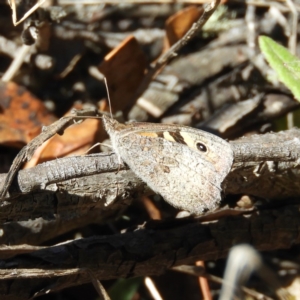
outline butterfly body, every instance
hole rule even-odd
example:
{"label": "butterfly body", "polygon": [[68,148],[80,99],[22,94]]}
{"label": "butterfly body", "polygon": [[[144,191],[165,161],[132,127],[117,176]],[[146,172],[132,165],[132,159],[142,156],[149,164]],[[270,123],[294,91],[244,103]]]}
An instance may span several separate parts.
{"label": "butterfly body", "polygon": [[224,140],[218,137],[203,131],[180,125],[143,123],[122,124],[105,116],[103,118],[106,129],[111,139],[113,148],[116,153],[132,170],[135,174],[148,184],[151,189],[163,196],[165,200],[175,207],[197,215],[207,210],[212,210],[219,206],[221,199],[221,183],[229,172],[231,168],[233,157],[231,146]]}

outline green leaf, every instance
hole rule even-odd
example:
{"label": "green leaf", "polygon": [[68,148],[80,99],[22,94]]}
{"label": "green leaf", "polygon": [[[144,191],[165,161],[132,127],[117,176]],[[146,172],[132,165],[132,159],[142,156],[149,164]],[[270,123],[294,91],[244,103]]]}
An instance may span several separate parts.
{"label": "green leaf", "polygon": [[296,99],[300,102],[300,59],[293,55],[284,47],[280,45],[274,41],[270,38],[265,36],[259,36],[259,42],[260,48],[266,59],[271,66],[277,73],[279,78],[291,91]]}
{"label": "green leaf", "polygon": [[144,278],[140,277],[138,278],[124,279],[120,279],[109,289],[108,293],[111,298],[111,300],[131,300],[135,294],[142,283]]}

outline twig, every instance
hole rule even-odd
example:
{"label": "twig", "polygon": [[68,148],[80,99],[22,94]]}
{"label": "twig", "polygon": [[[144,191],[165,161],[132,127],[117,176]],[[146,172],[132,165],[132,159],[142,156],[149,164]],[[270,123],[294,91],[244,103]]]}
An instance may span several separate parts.
{"label": "twig", "polygon": [[149,292],[154,300],[161,300],[163,299],[158,291],[156,286],[155,285],[153,281],[150,277],[147,276],[144,281],[145,284]]}
{"label": "twig", "polygon": [[286,0],[286,2],[288,6],[290,9],[292,21],[292,23],[290,27],[291,28],[290,33],[288,45],[288,47],[292,54],[296,54],[297,42],[297,31],[298,17],[298,13],[294,3],[292,0]]}
{"label": "twig", "polygon": [[[181,265],[183,266],[173,267],[172,269],[180,272],[194,276],[203,277],[205,278],[221,285],[225,282],[224,281],[223,279],[217,276],[206,273],[205,269],[199,266]],[[255,299],[259,299],[272,300],[274,299],[267,296],[252,289],[250,289],[244,286],[241,286],[242,291],[247,294],[251,296]]]}
{"label": "twig", "polygon": [[[20,46],[18,46],[16,42],[6,38],[7,37],[1,36],[0,37],[0,53],[4,54],[9,57],[13,59],[17,56],[16,55],[20,48]],[[28,63],[30,61],[30,57],[29,55],[25,57],[24,62]]]}
{"label": "twig", "polygon": [[256,44],[256,26],[255,17],[256,7],[253,5],[248,4],[248,0],[247,2],[246,17],[247,30],[248,28],[247,37],[247,43],[249,47],[253,52],[252,54],[254,55],[255,48]]}
{"label": "twig", "polygon": [[[208,278],[203,276],[199,276],[198,279],[200,287],[203,297],[204,300],[212,300],[212,295],[209,286],[208,282]],[[197,261],[196,264],[196,266],[200,266],[201,267],[205,270],[205,265],[204,261]]]}
{"label": "twig", "polygon": [[15,57],[15,58],[7,70],[4,74],[2,78],[2,81],[5,82],[11,81],[15,74],[17,72],[24,61],[26,57],[29,53],[31,49],[31,46],[23,45],[19,50]]}
{"label": "twig", "polygon": [[82,120],[86,116],[91,116],[95,115],[95,111],[89,110],[81,111],[75,111],[73,115],[64,117],[50,125],[44,128],[40,134],[32,140],[24,147],[22,149],[18,154],[14,160],[6,177],[2,190],[0,190],[0,199],[4,198],[8,190],[11,183],[17,172],[20,168],[23,162],[30,160],[35,151],[40,145],[53,136],[57,133],[61,133],[66,128],[73,123],[75,119]]}
{"label": "twig", "polygon": [[144,78],[139,87],[134,95],[135,100],[136,98],[137,100],[147,87],[152,80],[166,64],[178,54],[179,50],[198,34],[198,33],[216,9],[220,2],[220,0],[214,0],[206,6],[203,13],[197,22],[193,24],[186,34],[177,42],[165,53],[161,55],[161,56],[157,61],[154,67],[149,70],[147,74]]}
{"label": "twig", "polygon": [[16,9],[16,5],[15,0],[8,1],[8,2],[13,12],[12,19],[13,17],[13,22],[14,26],[16,26],[22,22],[28,17],[36,10],[45,2],[45,0],[41,0],[34,5],[31,9],[30,8],[18,22],[17,20]]}
{"label": "twig", "polygon": [[[289,8],[291,13],[292,23],[290,27],[290,31],[288,43],[288,47],[290,51],[292,54],[296,54],[297,42],[297,29],[298,17],[298,13],[294,3],[292,0],[286,0],[287,5]],[[288,129],[291,129],[293,126],[294,128],[294,114],[291,112],[287,114],[287,125]]]}
{"label": "twig", "polygon": [[91,279],[91,281],[99,296],[98,300],[111,300],[111,299],[107,293],[105,289],[101,283],[97,278],[93,272],[91,270],[87,269],[86,271],[89,275]]}

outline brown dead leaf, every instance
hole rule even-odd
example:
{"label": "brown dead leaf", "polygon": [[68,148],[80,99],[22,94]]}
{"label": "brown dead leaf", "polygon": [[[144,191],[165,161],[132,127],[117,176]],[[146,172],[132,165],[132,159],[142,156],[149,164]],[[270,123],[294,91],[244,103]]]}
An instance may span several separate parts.
{"label": "brown dead leaf", "polygon": [[57,119],[49,112],[41,101],[35,97],[25,88],[12,82],[0,82],[0,144],[19,148],[23,146],[40,133],[42,126],[48,125]]}
{"label": "brown dead leaf", "polygon": [[140,84],[144,76],[147,64],[146,56],[141,49],[137,41],[133,36],[129,36],[117,47],[108,54],[98,68],[101,73],[106,77],[108,85],[112,109],[113,112],[119,111],[128,111],[134,103],[136,99],[133,99],[134,93]]}
{"label": "brown dead leaf", "polygon": [[73,155],[79,155],[84,154],[97,142],[98,132],[102,126],[100,120],[92,119],[88,119],[80,124],[75,124],[71,127],[67,128],[62,136],[56,135],[49,140],[42,151],[39,153],[39,157],[35,164],[39,163],[57,158],[62,157]]}
{"label": "brown dead leaf", "polygon": [[[40,163],[51,160],[56,158],[69,156],[74,155],[80,155],[84,154],[94,145],[98,142],[103,140],[106,136],[106,133],[103,127],[102,121],[99,119],[87,119],[79,124],[75,124],[68,128],[64,132],[62,136],[57,134],[50,139],[37,149],[31,160],[26,164],[24,168],[32,167]],[[76,107],[78,109],[80,108]]]}
{"label": "brown dead leaf", "polygon": [[189,6],[178,12],[173,15],[167,19],[165,27],[166,29],[166,46],[165,48],[167,49],[174,44],[183,37],[186,32],[191,28],[192,24],[198,20],[200,16],[203,12],[203,8],[199,9],[195,6]]}

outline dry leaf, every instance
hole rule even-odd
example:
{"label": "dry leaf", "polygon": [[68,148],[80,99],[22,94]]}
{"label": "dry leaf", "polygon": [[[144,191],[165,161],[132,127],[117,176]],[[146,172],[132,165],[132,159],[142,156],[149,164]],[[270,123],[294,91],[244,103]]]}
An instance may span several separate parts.
{"label": "dry leaf", "polygon": [[135,102],[133,98],[134,93],[143,79],[147,63],[146,57],[135,38],[131,36],[124,40],[121,44],[109,53],[99,67],[99,71],[106,77],[109,89],[112,109],[115,112],[120,110],[125,112],[129,110]]}
{"label": "dry leaf", "polygon": [[46,108],[43,103],[24,88],[12,82],[6,82],[8,83],[0,82],[0,107],[1,111],[0,118],[0,144],[15,147],[22,147],[40,133],[42,126],[48,125],[56,120],[56,119]]}

